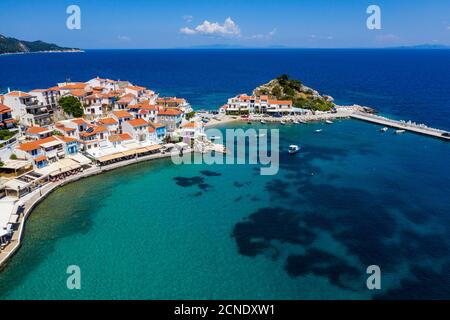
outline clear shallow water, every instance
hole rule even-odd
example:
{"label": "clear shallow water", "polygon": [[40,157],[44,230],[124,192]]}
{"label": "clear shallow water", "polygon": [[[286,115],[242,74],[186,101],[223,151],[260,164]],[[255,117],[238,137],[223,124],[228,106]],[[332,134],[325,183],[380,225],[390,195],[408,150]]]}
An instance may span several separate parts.
{"label": "clear shallow water", "polygon": [[[247,165],[220,166],[174,165],[167,159],[132,166],[75,183],[58,190],[36,208],[28,223],[23,247],[0,275],[0,298],[63,298],[205,299],[210,298],[336,299],[401,298],[450,298],[450,221],[449,144],[441,141],[411,134],[395,135],[391,132],[380,134],[377,126],[351,120],[328,125],[280,126],[282,148],[294,143],[302,145],[302,152],[292,158],[282,152],[280,173],[275,176],[260,176],[258,167]],[[371,264],[380,265],[382,272],[382,290],[375,294],[365,289],[365,268]],[[80,265],[82,273],[82,290],[75,292],[66,289],[66,267],[72,264]],[[204,72],[192,76],[187,86],[212,104],[217,97],[206,90],[212,83],[198,78]],[[224,84],[228,73],[220,68],[215,75],[227,96],[234,94],[236,83]],[[279,59],[267,63],[265,55],[248,60],[263,62],[272,70],[279,70]],[[430,122],[439,117],[411,107],[410,112],[419,114]],[[193,68],[168,55],[176,69]],[[243,86],[251,87],[264,80],[255,68],[255,79]],[[385,113],[394,113],[390,103],[391,99],[384,99]],[[447,102],[445,94],[430,97],[443,105]],[[404,66],[399,59],[390,74],[396,74]],[[341,87],[334,80],[322,81],[330,87]],[[243,64],[241,76],[251,78],[247,73],[248,64]],[[168,74],[155,83],[172,83]],[[76,73],[84,80],[89,66]],[[10,71],[10,79],[28,78]],[[339,58],[332,55],[324,58],[338,64]],[[428,81],[424,86],[438,90],[442,84],[431,85]],[[353,81],[357,78],[350,74],[341,81]],[[316,128],[324,128],[323,134],[313,134]],[[419,57],[431,66],[437,62]],[[171,69],[167,73],[181,77],[179,73]],[[449,58],[445,55],[439,64],[444,65]],[[344,90],[341,99],[352,97]],[[402,81],[396,88],[410,87]],[[383,91],[367,87],[365,92]],[[352,89],[364,86],[355,82]],[[216,65],[226,65],[222,58]],[[353,68],[364,70],[365,64]],[[301,71],[293,66],[293,73]]]}

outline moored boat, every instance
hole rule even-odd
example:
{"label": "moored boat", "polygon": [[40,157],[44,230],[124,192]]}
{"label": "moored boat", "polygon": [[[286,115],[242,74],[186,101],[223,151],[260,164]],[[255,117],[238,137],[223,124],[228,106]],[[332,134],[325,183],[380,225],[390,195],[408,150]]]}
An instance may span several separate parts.
{"label": "moored boat", "polygon": [[318,129],[313,132],[318,133],[319,133],[323,131],[323,129]]}
{"label": "moored boat", "polygon": [[294,154],[299,152],[300,151],[300,147],[297,145],[290,145],[288,149],[288,153],[290,154]]}
{"label": "moored boat", "polygon": [[401,134],[405,132],[405,130],[396,130],[395,133],[397,134]]}
{"label": "moored boat", "polygon": [[381,132],[385,132],[389,130],[388,129],[387,127],[382,127],[384,128],[380,129]]}

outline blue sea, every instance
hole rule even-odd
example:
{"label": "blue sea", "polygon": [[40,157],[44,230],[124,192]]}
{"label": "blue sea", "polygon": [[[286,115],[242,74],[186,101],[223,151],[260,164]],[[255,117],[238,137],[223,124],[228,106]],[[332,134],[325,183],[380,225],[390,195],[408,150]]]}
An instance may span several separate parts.
{"label": "blue sea", "polygon": [[[86,179],[58,189],[37,207],[27,223],[24,244],[0,275],[0,299],[366,299],[450,299],[450,146],[447,142],[410,133],[395,135],[392,130],[381,134],[378,126],[354,120],[342,120],[330,125],[319,123],[303,125],[267,126],[279,130],[282,150],[292,143],[301,145],[302,151],[293,157],[281,152],[279,173],[274,176],[260,176],[258,165],[175,165],[168,159],[138,164]],[[0,90],[46,88],[64,80],[85,81],[96,76],[128,80],[166,95],[186,97],[195,109],[214,109],[225,103],[227,98],[245,92],[285,72],[324,94],[332,95],[338,103],[367,105],[390,117],[416,121],[450,131],[450,50],[93,50],[82,53],[13,55],[0,57]],[[381,270],[381,290],[368,290],[366,268],[377,264]],[[78,265],[81,270],[81,290],[67,290],[68,265]],[[318,128],[324,129],[320,135],[313,132]],[[221,130],[237,126],[225,125]]]}

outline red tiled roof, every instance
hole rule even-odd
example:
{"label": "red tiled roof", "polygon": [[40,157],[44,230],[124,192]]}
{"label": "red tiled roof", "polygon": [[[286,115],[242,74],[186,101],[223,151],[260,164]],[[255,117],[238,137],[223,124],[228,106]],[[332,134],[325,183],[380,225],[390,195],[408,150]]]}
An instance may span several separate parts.
{"label": "red tiled roof", "polygon": [[122,110],[118,110],[120,111],[114,111],[112,112],[116,117],[120,119],[123,118],[132,118],[132,115],[126,111]]}
{"label": "red tiled roof", "polygon": [[19,91],[12,91],[6,94],[5,95],[17,97],[30,97],[32,96],[27,93]]}
{"label": "red tiled roof", "polygon": [[109,137],[109,141],[114,142],[130,140],[133,138],[127,133],[125,133],[123,134],[113,135]]}
{"label": "red tiled roof", "polygon": [[134,119],[127,121],[127,123],[134,127],[145,126],[149,125],[148,124],[148,122],[141,118],[137,118],[139,119]]}
{"label": "red tiled roof", "polygon": [[59,87],[59,89],[64,89],[68,90],[77,89],[86,89],[84,88],[88,85],[85,83],[72,83],[70,84],[69,84]]}
{"label": "red tiled roof", "polygon": [[42,144],[49,143],[47,142],[57,141],[57,139],[53,136],[51,136],[46,138],[37,140],[36,141],[28,142],[20,144],[19,149],[25,151],[31,151],[40,148]]}
{"label": "red tiled roof", "polygon": [[8,107],[6,105],[0,104],[0,114],[9,113],[7,112],[12,112],[12,110]]}
{"label": "red tiled roof", "polygon": [[90,132],[87,132],[85,131],[80,134],[80,137],[87,137],[95,135],[98,133],[104,132],[108,130],[107,129],[105,126],[100,125],[98,126],[92,126],[90,127],[94,129]]}
{"label": "red tiled roof", "polygon": [[146,89],[145,87],[137,86],[127,86],[129,87],[125,87],[128,89],[137,91],[141,91]]}
{"label": "red tiled roof", "polygon": [[166,109],[161,111],[160,110],[158,114],[160,115],[175,116],[182,114],[181,110],[173,108],[168,108],[170,109]]}
{"label": "red tiled roof", "polygon": [[34,160],[36,163],[39,162],[47,160],[47,157],[44,155],[43,155],[36,157]]}
{"label": "red tiled roof", "polygon": [[33,127],[28,128],[26,132],[26,134],[37,134],[49,131],[48,129],[37,126],[33,126]]}
{"label": "red tiled roof", "polygon": [[268,103],[271,104],[286,105],[284,104],[291,105],[292,105],[292,101],[290,100],[269,100]]}
{"label": "red tiled roof", "polygon": [[111,125],[119,123],[114,119],[112,118],[102,118],[104,119],[99,119],[99,123],[103,124],[104,125]]}

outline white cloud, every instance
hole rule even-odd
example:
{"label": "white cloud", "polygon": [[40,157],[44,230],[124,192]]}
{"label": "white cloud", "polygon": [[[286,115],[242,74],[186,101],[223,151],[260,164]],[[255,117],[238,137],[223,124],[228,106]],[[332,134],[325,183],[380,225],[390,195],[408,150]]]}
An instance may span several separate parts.
{"label": "white cloud", "polygon": [[270,39],[276,34],[277,30],[276,28],[266,34],[256,34],[249,37],[249,39],[262,40],[268,40]]}
{"label": "white cloud", "polygon": [[395,42],[401,39],[396,35],[392,34],[386,34],[384,35],[380,35],[376,37],[376,39],[378,42],[385,43]]}
{"label": "white cloud", "polygon": [[183,21],[184,19],[187,23],[191,23],[193,20],[193,16],[191,15],[184,15],[183,17]]}
{"label": "white cloud", "polygon": [[215,22],[210,22],[206,20],[201,24],[193,28],[185,27],[180,29],[180,33],[187,35],[193,35],[197,34],[201,35],[232,36],[240,36],[241,32],[239,27],[229,16],[222,24]]}
{"label": "white cloud", "polygon": [[330,35],[326,36],[319,36],[314,34],[310,34],[312,35],[308,35],[310,36],[308,37],[310,41],[321,40],[333,40],[334,38],[334,37]]}
{"label": "white cloud", "polygon": [[180,31],[182,33],[188,35],[192,35],[196,34],[196,31],[187,27],[183,27],[185,28],[181,28]]}
{"label": "white cloud", "polygon": [[118,35],[117,38],[118,40],[123,41],[130,41],[131,39],[130,37],[123,35]]}

